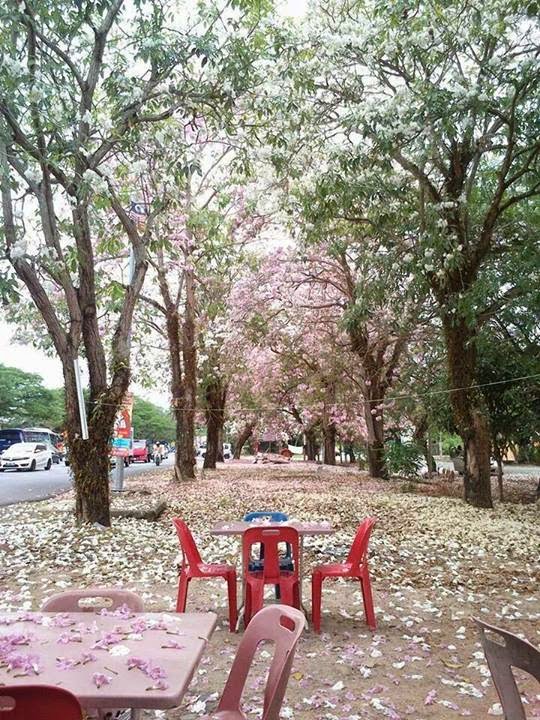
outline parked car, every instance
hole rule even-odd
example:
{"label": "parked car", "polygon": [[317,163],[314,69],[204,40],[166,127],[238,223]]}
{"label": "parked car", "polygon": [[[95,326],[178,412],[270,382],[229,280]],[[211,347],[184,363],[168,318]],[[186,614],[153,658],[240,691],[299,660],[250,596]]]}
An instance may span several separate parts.
{"label": "parked car", "polygon": [[[461,454],[452,458],[452,462],[456,473],[461,475],[464,474],[465,467],[464,458]],[[497,466],[496,462],[494,458],[490,457],[490,472],[494,474],[497,470]]]}
{"label": "parked car", "polygon": [[[232,450],[231,444],[227,443],[223,443],[223,456],[224,460],[231,459],[233,455]],[[199,448],[196,454],[196,456],[204,459],[206,454],[207,449],[205,444]]]}
{"label": "parked car", "polygon": [[[62,451],[60,446],[64,443],[62,436],[47,428],[34,427],[28,428],[5,428],[0,430],[0,455],[11,446],[17,443],[45,443],[52,446],[57,454]],[[53,454],[53,462],[54,460],[54,452]]]}
{"label": "parked car", "polygon": [[131,457],[133,462],[149,462],[150,458],[149,459],[148,442],[146,439],[141,439],[137,440],[133,440],[132,451]]}
{"label": "parked car", "polygon": [[12,444],[8,449],[4,451],[0,459],[0,471],[9,470],[28,470],[33,471],[39,469],[51,470],[52,462],[52,456],[50,448],[44,443],[33,443],[25,442]]}
{"label": "parked car", "polygon": [[59,464],[64,457],[64,454],[60,449],[49,443],[47,443],[47,445],[51,453],[52,461],[55,464]]}

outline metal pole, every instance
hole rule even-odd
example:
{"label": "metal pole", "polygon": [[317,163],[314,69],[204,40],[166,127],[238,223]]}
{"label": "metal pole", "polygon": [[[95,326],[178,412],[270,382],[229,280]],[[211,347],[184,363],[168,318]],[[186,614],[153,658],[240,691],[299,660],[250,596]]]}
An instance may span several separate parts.
{"label": "metal pole", "polygon": [[124,489],[124,458],[120,456],[116,456],[115,475],[115,480],[113,490],[115,492],[122,492]]}
{"label": "metal pole", "polygon": [[81,428],[81,438],[85,440],[89,438],[86,412],[83,392],[78,358],[75,358],[73,362],[74,366],[76,386]]}
{"label": "metal pole", "polygon": [[128,285],[132,284],[135,272],[135,255],[133,247],[130,247],[129,261],[128,266]]}

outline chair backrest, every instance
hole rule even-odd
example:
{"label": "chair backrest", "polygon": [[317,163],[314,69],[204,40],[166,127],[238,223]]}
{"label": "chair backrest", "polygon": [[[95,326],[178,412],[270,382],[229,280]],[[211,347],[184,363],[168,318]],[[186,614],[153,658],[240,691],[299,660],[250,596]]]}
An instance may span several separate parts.
{"label": "chair backrest", "polygon": [[[512,666],[527,672],[540,682],[540,651],[528,642],[507,631],[488,624],[478,619],[473,618],[480,631],[481,642],[486,658],[505,716],[509,720],[526,720],[526,716],[512,671]],[[489,637],[488,632],[494,633],[496,639]]]}
{"label": "chair backrest", "polygon": [[358,526],[355,537],[351,546],[346,562],[355,565],[360,565],[366,561],[369,541],[372,530],[376,522],[376,518],[368,517]]}
{"label": "chair backrest", "polygon": [[263,572],[264,582],[268,584],[275,584],[279,583],[280,568],[279,543],[286,543],[290,549],[293,560],[294,574],[298,578],[299,540],[298,531],[290,527],[262,527],[247,528],[243,535],[243,564],[245,571],[249,573],[249,564],[251,557],[251,549],[253,545],[261,545],[261,554],[264,558]]}
{"label": "chair backrest", "polygon": [[243,519],[244,521],[249,522],[260,518],[264,518],[268,517],[272,522],[285,522],[289,519],[287,514],[279,511],[251,511],[253,512],[246,513]]}
{"label": "chair backrest", "polygon": [[292,607],[280,605],[270,605],[259,611],[250,622],[241,640],[218,707],[218,711],[239,711],[244,688],[255,653],[259,644],[265,640],[274,642],[274,652],[268,676],[265,690],[262,716],[261,720],[278,720],[280,711],[290,674],[296,646],[305,624],[305,618],[302,612]]}
{"label": "chair backrest", "polygon": [[111,588],[89,588],[80,590],[71,590],[54,595],[42,605],[41,610],[45,612],[94,612],[104,609],[113,611],[125,605],[134,612],[144,612],[143,600],[136,594],[130,591]]}
{"label": "chair backrest", "polygon": [[186,523],[179,518],[174,518],[173,521],[179,539],[182,555],[182,566],[195,566],[198,564],[202,563],[202,560],[193,536]]}
{"label": "chair backrest", "polygon": [[81,707],[76,697],[66,690],[54,686],[38,685],[21,685],[17,686],[0,686],[0,717],[4,720],[27,720],[32,717],[38,720],[81,720],[82,716]]}

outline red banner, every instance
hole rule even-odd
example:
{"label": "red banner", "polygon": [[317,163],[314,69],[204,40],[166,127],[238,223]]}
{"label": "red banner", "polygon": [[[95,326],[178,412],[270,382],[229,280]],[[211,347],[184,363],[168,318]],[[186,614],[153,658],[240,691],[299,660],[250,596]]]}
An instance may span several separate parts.
{"label": "red banner", "polygon": [[116,416],[113,434],[112,455],[124,457],[129,455],[130,445],[131,445],[132,425],[133,399],[133,393],[129,392],[125,396],[121,406]]}

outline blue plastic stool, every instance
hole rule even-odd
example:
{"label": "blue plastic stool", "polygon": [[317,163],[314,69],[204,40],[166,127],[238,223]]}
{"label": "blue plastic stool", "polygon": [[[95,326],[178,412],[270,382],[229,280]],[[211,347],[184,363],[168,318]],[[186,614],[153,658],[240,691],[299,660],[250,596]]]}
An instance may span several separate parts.
{"label": "blue plastic stool", "polygon": [[[269,518],[271,522],[285,522],[289,519],[287,514],[279,511],[254,511],[248,513],[244,516],[243,520],[247,522],[261,518]],[[292,554],[292,550],[289,544],[286,545],[286,553],[284,557],[280,559],[280,570],[293,572],[294,568]],[[262,571],[264,563],[264,546],[261,545],[260,550],[259,559],[250,561],[248,570],[251,572]],[[276,599],[280,599],[279,585],[275,587]]]}

